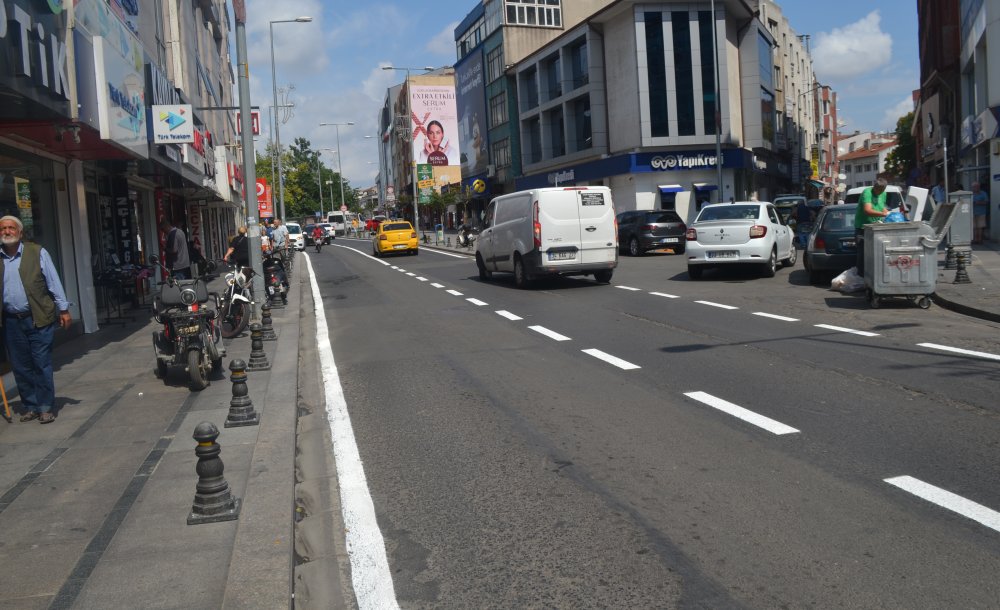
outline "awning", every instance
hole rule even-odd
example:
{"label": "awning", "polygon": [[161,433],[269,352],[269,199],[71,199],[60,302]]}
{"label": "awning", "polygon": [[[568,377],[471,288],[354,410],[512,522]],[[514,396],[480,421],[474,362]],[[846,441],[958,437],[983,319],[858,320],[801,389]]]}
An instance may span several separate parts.
{"label": "awning", "polygon": [[666,185],[657,185],[661,193],[676,193],[681,192],[685,189],[681,185],[675,184],[670,184]]}
{"label": "awning", "polygon": [[713,184],[701,183],[692,183],[696,191],[709,191],[718,190],[718,186]]}

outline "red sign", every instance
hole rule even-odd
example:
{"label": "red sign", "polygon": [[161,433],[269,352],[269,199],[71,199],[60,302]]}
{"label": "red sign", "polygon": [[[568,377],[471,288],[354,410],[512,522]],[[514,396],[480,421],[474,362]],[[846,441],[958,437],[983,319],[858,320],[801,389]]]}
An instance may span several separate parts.
{"label": "red sign", "polygon": [[259,215],[262,218],[273,218],[274,214],[271,189],[265,178],[258,178],[256,182],[256,187]]}
{"label": "red sign", "polygon": [[[251,110],[251,123],[252,133],[255,137],[261,135],[260,110]],[[236,110],[236,116],[237,134],[242,135],[242,127],[241,112]]]}

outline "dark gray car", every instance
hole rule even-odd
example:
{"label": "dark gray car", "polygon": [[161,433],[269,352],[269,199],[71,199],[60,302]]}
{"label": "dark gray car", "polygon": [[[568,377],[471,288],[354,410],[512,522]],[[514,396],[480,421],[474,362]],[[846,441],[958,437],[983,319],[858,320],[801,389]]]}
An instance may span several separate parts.
{"label": "dark gray car", "polygon": [[686,226],[677,213],[670,210],[642,210],[623,212],[617,215],[619,247],[632,256],[639,256],[650,250],[671,248],[676,255],[684,253],[686,240],[685,236]]}

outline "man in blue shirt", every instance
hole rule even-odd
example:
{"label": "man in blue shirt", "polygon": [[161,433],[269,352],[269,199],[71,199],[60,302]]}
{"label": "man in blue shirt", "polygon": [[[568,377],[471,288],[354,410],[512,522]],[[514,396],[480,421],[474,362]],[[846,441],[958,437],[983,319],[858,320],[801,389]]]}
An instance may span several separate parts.
{"label": "man in blue shirt", "polygon": [[54,416],[51,412],[55,397],[51,355],[56,321],[65,330],[73,323],[68,301],[48,251],[36,244],[22,242],[23,223],[16,216],[5,216],[0,219],[0,274],[2,278],[2,324],[7,353],[25,412],[20,421],[25,422],[37,419],[43,424],[54,422]]}

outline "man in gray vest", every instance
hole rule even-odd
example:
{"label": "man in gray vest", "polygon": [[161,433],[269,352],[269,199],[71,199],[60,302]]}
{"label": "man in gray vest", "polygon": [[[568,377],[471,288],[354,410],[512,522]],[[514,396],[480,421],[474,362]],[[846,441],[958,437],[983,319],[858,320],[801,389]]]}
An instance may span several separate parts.
{"label": "man in gray vest", "polygon": [[51,258],[47,251],[37,244],[22,241],[23,223],[16,216],[3,216],[0,220],[0,287],[2,291],[2,327],[7,353],[25,412],[19,421],[26,422],[37,419],[43,424],[54,422],[53,408],[55,396],[51,355],[56,321],[63,329],[68,329],[72,322],[68,301]]}

